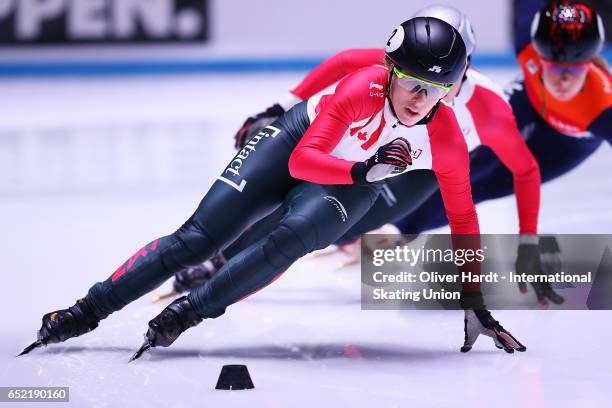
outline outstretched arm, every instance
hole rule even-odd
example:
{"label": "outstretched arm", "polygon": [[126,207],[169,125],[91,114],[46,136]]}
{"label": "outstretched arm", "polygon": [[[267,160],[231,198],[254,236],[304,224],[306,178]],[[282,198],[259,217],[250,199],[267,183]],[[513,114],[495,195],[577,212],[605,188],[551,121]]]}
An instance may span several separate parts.
{"label": "outstretched arm", "polygon": [[248,118],[234,136],[236,148],[241,148],[250,138],[285,112],[301,101],[307,99],[324,90],[335,83],[341,80],[346,76],[362,68],[383,63],[384,53],[383,49],[347,49],[336,54],[322,62],[299,83],[297,87],[280,98],[277,104],[270,107],[266,110]]}
{"label": "outstretched arm", "polygon": [[342,79],[347,75],[364,67],[383,63],[384,53],[384,49],[349,49],[338,52],[324,61],[309,73],[291,92],[294,95],[302,100],[306,99],[321,91]]}
{"label": "outstretched arm", "polygon": [[445,105],[441,105],[433,121],[427,127],[430,137],[432,156],[432,169],[437,177],[449,225],[453,234],[479,234],[479,226],[475,208],[472,198],[469,171],[469,157],[466,143],[453,111]]}
{"label": "outstretched arm", "polygon": [[477,91],[480,97],[471,99],[468,103],[469,109],[474,112],[487,112],[487,114],[472,115],[482,143],[491,148],[501,161],[512,173],[514,180],[514,188],[518,210],[520,229],[520,234],[537,234],[537,228],[539,212],[541,180],[539,166],[537,162],[519,132],[514,115],[510,106],[496,93],[483,87],[478,87]]}

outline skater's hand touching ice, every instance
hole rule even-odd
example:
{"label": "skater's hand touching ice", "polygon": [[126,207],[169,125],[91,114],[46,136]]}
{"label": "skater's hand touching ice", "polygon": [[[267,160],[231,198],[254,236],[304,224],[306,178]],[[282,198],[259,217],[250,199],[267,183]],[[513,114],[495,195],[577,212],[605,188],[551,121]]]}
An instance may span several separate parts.
{"label": "skater's hand touching ice", "polygon": [[[553,274],[560,271],[556,270],[560,263],[558,246],[553,237],[551,242],[549,237],[542,237],[539,245],[537,236],[533,236],[534,238],[533,242],[523,242],[519,244],[516,265],[516,273],[534,276]],[[556,304],[560,304],[564,302],[564,298],[555,292],[550,283],[534,282],[531,283],[539,303],[543,305],[547,305],[549,300]],[[521,293],[527,293],[528,289],[525,283],[519,282],[518,285]],[[545,258],[545,263],[542,262],[542,258]]]}
{"label": "skater's hand touching ice", "polygon": [[234,136],[236,149],[241,149],[249,139],[278,118],[285,113],[285,109],[280,104],[275,104],[262,112],[248,118]]}
{"label": "skater's hand touching ice", "polygon": [[526,347],[522,344],[509,332],[494,319],[489,311],[485,309],[481,310],[469,309],[465,310],[464,327],[464,335],[465,333],[464,345],[460,348],[461,352],[469,352],[480,334],[487,336],[493,339],[495,346],[499,349],[503,349],[508,353],[513,353],[515,350],[521,352],[526,351]]}

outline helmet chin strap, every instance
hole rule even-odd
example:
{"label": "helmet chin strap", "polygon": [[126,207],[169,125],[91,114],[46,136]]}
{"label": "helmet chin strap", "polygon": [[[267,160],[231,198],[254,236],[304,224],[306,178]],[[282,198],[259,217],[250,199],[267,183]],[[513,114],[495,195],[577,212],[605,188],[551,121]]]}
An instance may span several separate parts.
{"label": "helmet chin strap", "polygon": [[[401,122],[394,108],[392,101],[390,97],[391,87],[391,82],[393,74],[391,69],[387,79],[386,93],[385,97],[389,102],[390,109],[392,113],[396,118],[398,122],[404,126],[411,127]],[[434,106],[427,115],[413,125],[413,126],[420,125],[426,125],[430,123],[433,119],[435,114],[439,108],[440,102],[443,99],[440,99]]]}
{"label": "helmet chin strap", "polygon": [[434,106],[427,115],[415,124],[416,125],[425,125],[430,123],[433,119],[436,112],[438,111],[440,104],[441,98]]}

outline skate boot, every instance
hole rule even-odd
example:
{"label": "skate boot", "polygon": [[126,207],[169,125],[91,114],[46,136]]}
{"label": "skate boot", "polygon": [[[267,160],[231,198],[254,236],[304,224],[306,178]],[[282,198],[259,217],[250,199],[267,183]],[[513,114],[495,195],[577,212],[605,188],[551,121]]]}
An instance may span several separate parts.
{"label": "skate boot", "polygon": [[153,301],[156,302],[194,289],[209,280],[227,261],[221,253],[212,258],[194,267],[181,270],[175,273],[175,279],[173,283],[173,290],[167,293],[155,297]]}
{"label": "skate boot", "polygon": [[99,320],[94,314],[90,306],[86,303],[85,299],[79,299],[74,305],[67,309],[60,310],[45,314],[42,319],[42,326],[38,332],[36,341],[26,348],[19,355],[28,354],[31,350],[44,345],[62,342],[70,338],[79,336],[88,332],[94,329],[98,326]]}
{"label": "skate boot", "polygon": [[180,334],[189,328],[198,325],[202,320],[197,314],[186,296],[184,296],[175,300],[169,305],[157,316],[149,322],[149,328],[145,336],[145,341],[138,351],[132,357],[130,361],[137,359],[146,351],[152,347],[168,347],[177,339]]}

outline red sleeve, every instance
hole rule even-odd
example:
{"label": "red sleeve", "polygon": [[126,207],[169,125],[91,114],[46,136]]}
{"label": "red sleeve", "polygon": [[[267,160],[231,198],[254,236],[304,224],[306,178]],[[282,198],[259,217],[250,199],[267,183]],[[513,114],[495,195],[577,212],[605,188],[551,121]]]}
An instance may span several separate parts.
{"label": "red sleeve", "polygon": [[427,127],[430,137],[432,160],[432,169],[436,175],[441,193],[452,234],[479,234],[479,224],[474,204],[472,199],[469,172],[469,157],[465,140],[451,108],[442,103],[433,121]]}
{"label": "red sleeve", "polygon": [[[347,77],[339,83],[334,94],[322,97],[316,109],[322,109],[313,121],[292,153],[289,160],[289,170],[292,177],[319,184],[352,184],[351,169],[355,162],[341,159],[330,154],[342,138],[351,123],[367,118],[379,111],[384,105],[384,96],[370,96],[369,86],[372,81],[383,84],[388,72],[384,67],[371,67],[359,71]],[[384,95],[384,91],[376,94]]]}
{"label": "red sleeve", "polygon": [[471,113],[480,139],[483,144],[490,147],[508,169],[512,172],[514,180],[514,187],[517,203],[521,234],[537,234],[537,229],[540,201],[540,173],[538,164],[523,139],[517,127],[515,118],[510,107],[503,98],[487,88],[476,85],[473,96],[467,104],[467,108]]}
{"label": "red sleeve", "polygon": [[339,81],[347,75],[365,67],[383,63],[384,53],[384,49],[349,49],[340,52],[327,59],[320,64],[305,77],[295,89],[291,90],[291,93],[303,100],[307,99],[331,85]]}
{"label": "red sleeve", "polygon": [[[453,248],[473,251],[474,254],[480,247],[480,235],[479,224],[475,207],[472,199],[469,172],[469,156],[465,140],[452,109],[442,103],[433,121],[427,126],[430,137],[432,160],[432,169],[435,173],[437,178],[452,236]],[[480,262],[467,262],[462,271],[468,271],[473,275],[480,275]],[[480,291],[480,284],[476,282],[462,282],[463,291]]]}

